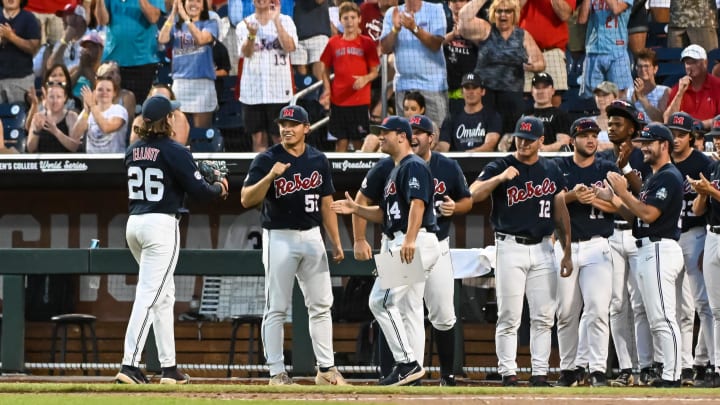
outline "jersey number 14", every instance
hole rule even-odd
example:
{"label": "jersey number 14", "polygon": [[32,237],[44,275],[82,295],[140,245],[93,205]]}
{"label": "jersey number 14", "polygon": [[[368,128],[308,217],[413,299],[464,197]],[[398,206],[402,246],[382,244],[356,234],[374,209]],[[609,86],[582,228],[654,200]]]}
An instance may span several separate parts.
{"label": "jersey number 14", "polygon": [[145,169],[135,166],[128,167],[128,185],[129,199],[136,200],[144,200],[154,202],[161,201],[164,193],[164,185],[162,181],[164,174],[161,169],[149,167]]}

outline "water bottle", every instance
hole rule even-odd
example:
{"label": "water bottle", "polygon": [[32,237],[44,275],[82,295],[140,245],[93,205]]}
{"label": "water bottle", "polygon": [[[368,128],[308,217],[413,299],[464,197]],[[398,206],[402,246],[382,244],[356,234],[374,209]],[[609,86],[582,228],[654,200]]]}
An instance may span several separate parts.
{"label": "water bottle", "polygon": [[705,152],[714,152],[714,143],[711,141],[706,141],[705,144]]}

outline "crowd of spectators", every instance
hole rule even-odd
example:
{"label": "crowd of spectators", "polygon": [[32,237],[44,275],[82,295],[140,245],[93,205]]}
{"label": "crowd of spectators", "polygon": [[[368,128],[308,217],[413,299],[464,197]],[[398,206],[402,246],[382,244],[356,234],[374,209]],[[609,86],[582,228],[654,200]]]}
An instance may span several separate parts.
{"label": "crowd of spectators", "polygon": [[[279,140],[274,118],[299,90],[316,81],[324,84],[298,101],[311,106],[313,122],[329,115],[329,124],[315,131],[312,142],[328,151],[377,151],[377,140],[368,130],[369,124],[382,121],[383,104],[387,113],[417,112],[416,107],[431,119],[441,135],[437,151],[505,151],[514,148],[508,136],[520,116],[535,115],[545,123],[545,151],[569,151],[569,123],[579,116],[594,116],[601,129],[601,149],[609,147],[604,107],[617,98],[632,102],[648,121],[664,121],[672,113],[683,110],[701,121],[706,130],[720,110],[720,80],[712,74],[713,52],[718,45],[717,5],[713,1],[647,0],[444,0],[357,0],[353,1],[325,0],[29,0],[3,0],[0,21],[0,104],[20,104],[26,112],[27,143],[20,151],[0,147],[0,152],[122,152],[129,143],[137,107],[151,92],[164,91],[181,102],[183,124],[178,141],[187,143],[189,127],[212,128],[226,103],[238,103],[240,112],[235,125],[242,140],[227,143],[229,151],[261,151]],[[662,35],[661,48],[683,48],[680,58],[670,62],[684,67],[685,74],[669,79],[656,77],[661,65],[652,47],[646,45]],[[227,86],[238,90],[231,101],[224,96]],[[388,66],[384,76],[378,72],[382,55]],[[169,65],[169,74],[162,75],[162,65]],[[649,27],[663,25],[659,33]]]}

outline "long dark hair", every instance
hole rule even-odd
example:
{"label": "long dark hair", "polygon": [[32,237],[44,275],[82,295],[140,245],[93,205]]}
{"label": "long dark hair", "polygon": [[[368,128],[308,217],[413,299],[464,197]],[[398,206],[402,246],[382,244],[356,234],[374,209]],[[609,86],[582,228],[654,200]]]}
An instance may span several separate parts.
{"label": "long dark hair", "polygon": [[61,86],[65,91],[66,97],[70,97],[72,93],[72,80],[69,71],[65,65],[61,63],[53,64],[49,69],[47,69],[43,78],[42,86],[47,88],[48,84],[49,78],[51,74],[55,69],[60,68],[62,71],[65,77],[64,81],[65,85]]}
{"label": "long dark hair", "polygon": [[[199,15],[199,20],[203,21],[208,20],[209,20],[209,12],[208,1],[206,0],[201,0],[203,7]],[[183,21],[179,20],[178,19],[175,26],[177,30],[180,30],[182,26]],[[187,0],[183,0],[182,3],[183,7],[187,6],[186,5]]]}

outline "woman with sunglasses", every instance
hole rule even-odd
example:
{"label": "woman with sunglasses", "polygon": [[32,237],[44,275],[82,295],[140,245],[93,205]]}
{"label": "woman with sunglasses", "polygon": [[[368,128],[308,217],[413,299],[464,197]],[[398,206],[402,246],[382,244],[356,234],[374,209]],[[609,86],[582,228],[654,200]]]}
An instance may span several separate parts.
{"label": "woman with sunglasses", "polygon": [[[37,91],[34,87],[30,87],[27,93],[26,101],[30,106],[26,118],[25,126],[28,133],[32,132],[31,122],[34,116],[38,111],[42,112],[44,107],[43,102],[46,96],[46,90],[48,86],[54,85],[59,86],[66,90],[66,94],[70,95],[71,87],[71,83],[70,74],[67,68],[64,64],[55,64],[47,69],[43,78],[41,90],[42,95],[42,99],[38,99]],[[69,110],[74,110],[76,105],[80,105],[80,103],[76,104],[74,99],[72,99],[68,96],[65,107]]]}
{"label": "woman with sunglasses", "polygon": [[71,132],[73,138],[81,139],[85,135],[86,153],[124,153],[126,149],[126,140],[128,117],[128,112],[122,105],[112,103],[119,89],[115,83],[109,78],[98,78],[93,92],[89,87],[84,87],[82,92],[84,107],[78,119]]}
{"label": "woman with sunglasses", "polygon": [[478,45],[478,57],[474,72],[482,79],[486,86],[483,105],[501,113],[503,120],[503,133],[512,133],[517,120],[525,110],[523,94],[525,71],[534,72],[541,72],[545,70],[545,61],[542,53],[531,34],[518,26],[521,8],[518,0],[497,0],[492,3],[489,10],[489,22],[476,16],[487,0],[472,0],[459,11],[458,31],[462,37]]}
{"label": "woman with sunglasses", "polygon": [[[190,130],[190,126],[186,116],[180,109],[176,109],[171,113],[170,122],[172,124],[170,138],[171,138],[182,145],[187,145]],[[174,93],[169,85],[162,83],[155,83],[152,87],[148,95],[148,98],[159,95],[163,96],[172,101],[177,101]],[[140,139],[136,129],[142,125],[142,116],[137,116],[133,122],[131,132],[129,144],[131,145]]]}
{"label": "woman with sunglasses", "polygon": [[62,86],[60,82],[48,82],[44,88],[43,111],[35,114],[32,119],[31,130],[28,135],[26,148],[28,153],[61,153],[76,152],[81,144],[81,138],[69,136],[70,130],[75,124],[78,117],[76,112],[66,109],[66,102],[68,98],[67,88]]}
{"label": "woman with sunglasses", "polygon": [[214,82],[216,78],[212,52],[212,44],[218,36],[218,27],[215,21],[209,19],[207,2],[203,0],[175,0],[171,13],[159,33],[158,42],[162,44],[172,42],[172,64],[173,90],[177,96],[183,112],[191,116],[195,128],[208,128],[212,126],[212,116],[217,106],[217,96]]}

